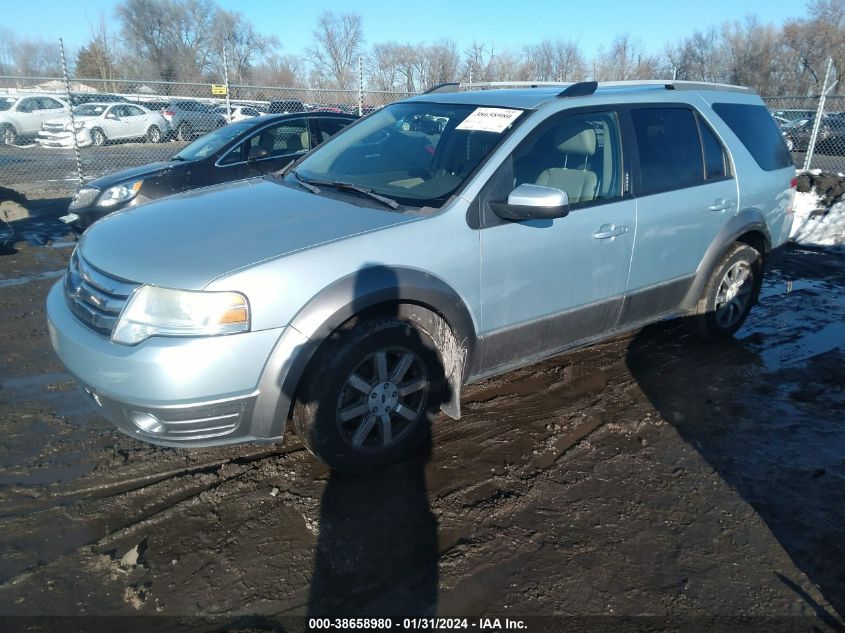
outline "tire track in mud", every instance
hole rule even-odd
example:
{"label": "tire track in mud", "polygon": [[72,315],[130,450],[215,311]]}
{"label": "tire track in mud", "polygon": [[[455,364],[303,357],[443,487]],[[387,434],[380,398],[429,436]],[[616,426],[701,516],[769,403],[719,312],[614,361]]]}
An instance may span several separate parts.
{"label": "tire track in mud", "polygon": [[[7,557],[0,578],[0,591],[5,586],[16,584],[35,570],[83,548],[103,549],[109,542],[125,537],[141,528],[166,519],[196,498],[213,491],[231,481],[235,481],[260,468],[263,460],[283,458],[305,450],[301,444],[294,443],[284,448],[264,449],[253,453],[193,464],[176,469],[80,488],[69,487],[49,494],[42,502],[45,507],[14,507],[6,511],[17,516],[5,524],[6,532],[29,534],[29,538],[18,542],[15,549],[37,553],[45,559],[16,571]],[[57,524],[61,525],[62,539],[50,542],[53,547],[41,548],[40,527],[54,532]]]}

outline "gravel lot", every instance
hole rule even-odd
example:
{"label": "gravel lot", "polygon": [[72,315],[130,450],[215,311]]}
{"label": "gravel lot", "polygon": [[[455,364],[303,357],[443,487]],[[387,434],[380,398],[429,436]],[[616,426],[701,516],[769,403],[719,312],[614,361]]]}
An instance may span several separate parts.
{"label": "gravel lot", "polygon": [[[761,302],[735,342],[707,345],[688,336],[676,321],[655,325],[633,335],[561,356],[465,389],[462,420],[437,419],[431,444],[415,459],[373,475],[352,477],[328,472],[289,436],[283,445],[194,450],[155,448],[116,433],[106,421],[91,413],[48,345],[43,300],[63,267],[71,249],[17,245],[17,252],[0,257],[0,610],[9,631],[32,621],[11,615],[154,615],[251,616],[249,630],[267,630],[278,617],[293,615],[480,615],[659,616],[648,630],[693,630],[704,616],[750,616],[736,624],[718,619],[701,630],[845,631],[845,363],[845,254],[795,247],[767,280]],[[616,618],[606,618],[607,630],[628,630]],[[177,620],[161,619],[158,630],[178,629]],[[572,630],[601,629],[595,621]],[[215,623],[204,630],[235,630]]]}

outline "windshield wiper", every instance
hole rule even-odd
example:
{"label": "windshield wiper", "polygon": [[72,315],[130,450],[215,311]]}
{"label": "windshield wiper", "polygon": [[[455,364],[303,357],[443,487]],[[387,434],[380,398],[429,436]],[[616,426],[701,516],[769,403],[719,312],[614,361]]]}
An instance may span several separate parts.
{"label": "windshield wiper", "polygon": [[358,193],[377,201],[393,210],[398,209],[400,205],[394,200],[385,196],[378,194],[371,190],[365,189],[351,183],[347,183],[339,181],[327,182],[329,181],[320,181],[312,179],[307,179],[302,177],[294,171],[294,175],[299,181],[313,186],[330,187],[343,191],[348,191]]}
{"label": "windshield wiper", "polygon": [[277,171],[272,173],[273,177],[283,177],[297,161],[297,159],[293,159],[287,163],[284,167]]}
{"label": "windshield wiper", "polygon": [[[320,189],[309,181],[302,178],[295,170],[291,172],[294,177],[296,182],[302,187],[314,194],[320,194]],[[288,166],[294,162],[292,161]],[[283,172],[287,167],[282,170]]]}

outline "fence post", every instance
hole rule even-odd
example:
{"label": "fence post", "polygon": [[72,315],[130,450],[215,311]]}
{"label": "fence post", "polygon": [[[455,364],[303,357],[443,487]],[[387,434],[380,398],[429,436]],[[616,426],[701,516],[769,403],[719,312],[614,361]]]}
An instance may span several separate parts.
{"label": "fence post", "polygon": [[224,83],[226,87],[226,108],[227,118],[231,123],[231,116],[230,93],[230,87],[228,75],[228,67],[226,50],[224,42],[223,47],[223,61],[224,79]]}
{"label": "fence post", "polygon": [[70,84],[65,55],[65,52],[62,38],[59,38],[60,46],[61,63],[66,92],[66,96],[67,102],[70,108],[70,114],[71,132],[73,143],[78,179],[80,184],[84,183],[80,152],[79,151],[76,126],[75,125],[74,108],[71,102],[71,97]]}
{"label": "fence post", "polygon": [[821,124],[824,111],[824,107],[827,94],[834,88],[838,81],[834,81],[832,84],[828,85],[829,77],[833,62],[832,58],[829,58],[829,62],[827,68],[814,123],[804,163],[803,170],[809,170],[811,163],[818,134]]}
{"label": "fence post", "polygon": [[359,56],[359,71],[358,94],[358,117],[362,116],[363,112],[363,83],[364,79],[363,74],[363,60],[362,56]]}

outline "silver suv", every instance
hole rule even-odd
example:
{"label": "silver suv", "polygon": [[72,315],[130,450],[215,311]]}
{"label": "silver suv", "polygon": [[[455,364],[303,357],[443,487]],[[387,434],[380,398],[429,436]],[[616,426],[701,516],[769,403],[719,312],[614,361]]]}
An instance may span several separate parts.
{"label": "silver suv", "polygon": [[190,192],[117,213],[94,224],[80,240],[63,281],[51,290],[47,302],[52,345],[101,413],[132,437],[172,447],[280,441],[290,420],[302,441],[317,457],[335,468],[356,471],[400,458],[425,436],[438,409],[459,418],[462,385],[661,319],[682,316],[694,332],[710,338],[730,337],[742,324],[756,300],[766,262],[789,235],[796,172],[773,119],[757,95],[738,87],[677,82],[586,84],[468,92],[451,85],[380,109],[273,175]]}

